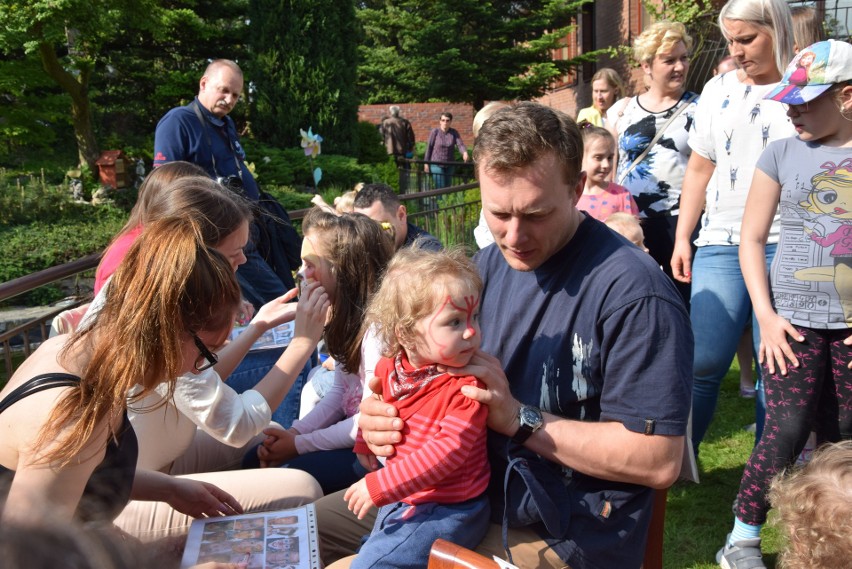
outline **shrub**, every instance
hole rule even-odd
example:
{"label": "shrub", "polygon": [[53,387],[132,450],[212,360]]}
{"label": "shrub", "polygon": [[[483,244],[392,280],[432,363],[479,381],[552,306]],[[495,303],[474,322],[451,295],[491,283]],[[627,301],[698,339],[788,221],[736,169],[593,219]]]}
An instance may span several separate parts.
{"label": "shrub", "polygon": [[[125,223],[127,216],[126,212],[114,206],[93,206],[81,203],[74,211],[53,222],[37,221],[23,225],[7,226],[0,229],[0,282],[4,282],[61,264],[66,263],[103,250]],[[39,304],[48,303],[62,298],[65,294],[56,286],[42,288],[14,300],[28,304]]]}
{"label": "shrub", "polygon": [[[244,143],[249,158],[249,162],[253,162],[259,185],[263,187],[272,186],[288,186],[294,190],[313,193],[312,165],[300,147],[280,149],[257,142],[248,140]],[[398,186],[396,167],[392,159],[382,150],[381,161],[371,164],[362,163],[352,157],[339,155],[321,154],[314,160],[313,167],[322,168],[323,174],[319,187],[320,192],[331,186],[350,189],[359,182],[383,182]]]}
{"label": "shrub", "polygon": [[382,137],[377,128],[374,124],[367,121],[359,121],[357,129],[359,143],[358,150],[358,162],[365,164],[380,164],[387,161],[388,155]]}
{"label": "shrub", "polygon": [[30,176],[11,177],[6,170],[0,169],[0,225],[12,225],[23,224],[38,220],[45,221],[55,221],[84,205],[73,202],[70,198],[70,193],[67,186],[47,184],[43,171],[38,177]]}

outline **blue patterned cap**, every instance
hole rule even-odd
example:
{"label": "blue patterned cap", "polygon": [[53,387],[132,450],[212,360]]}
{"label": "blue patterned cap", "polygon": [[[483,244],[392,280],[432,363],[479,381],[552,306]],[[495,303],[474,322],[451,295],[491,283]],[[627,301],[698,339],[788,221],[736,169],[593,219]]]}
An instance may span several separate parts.
{"label": "blue patterned cap", "polygon": [[788,104],[803,104],[820,96],[832,86],[852,79],[852,45],[844,41],[828,40],[815,43],[799,52],[788,66],[781,82],[763,98],[773,100]]}

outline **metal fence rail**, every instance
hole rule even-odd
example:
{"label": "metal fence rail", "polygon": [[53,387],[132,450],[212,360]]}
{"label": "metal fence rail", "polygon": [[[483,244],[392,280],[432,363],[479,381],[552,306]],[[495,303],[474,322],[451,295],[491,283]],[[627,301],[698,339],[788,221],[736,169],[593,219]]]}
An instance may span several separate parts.
{"label": "metal fence rail", "polygon": [[[37,345],[48,337],[49,331],[48,327],[53,318],[65,310],[86,302],[88,298],[80,297],[72,302],[45,313],[38,317],[6,331],[0,334],[0,342],[3,352],[4,374],[0,379],[4,380],[10,377],[15,368],[13,356],[17,352],[21,359],[27,357]],[[90,255],[72,262],[53,267],[0,284],[0,303],[43,286],[95,269],[100,261],[101,253]],[[35,340],[32,339],[35,332]]]}

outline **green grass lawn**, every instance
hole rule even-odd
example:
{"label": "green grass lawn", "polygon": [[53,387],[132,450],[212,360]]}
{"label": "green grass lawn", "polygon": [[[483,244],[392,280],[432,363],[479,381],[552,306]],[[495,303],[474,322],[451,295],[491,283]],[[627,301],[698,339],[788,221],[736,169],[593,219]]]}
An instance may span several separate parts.
{"label": "green grass lawn", "polygon": [[[705,439],[702,443],[699,461],[701,484],[680,482],[671,489],[668,496],[664,540],[664,568],[669,569],[716,569],[715,555],[733,524],[732,504],[738,490],[743,469],[754,443],[754,435],[744,430],[745,426],[754,422],[754,400],[739,397],[739,370],[735,362],[724,381],[715,418]],[[777,529],[768,525],[762,532],[764,558],[769,569],[774,568],[781,543]]]}

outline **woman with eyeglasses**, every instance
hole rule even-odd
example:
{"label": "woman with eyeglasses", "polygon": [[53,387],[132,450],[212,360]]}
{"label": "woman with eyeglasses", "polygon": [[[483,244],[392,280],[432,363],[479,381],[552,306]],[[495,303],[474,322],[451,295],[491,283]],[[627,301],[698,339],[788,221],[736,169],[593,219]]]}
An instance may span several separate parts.
{"label": "woman with eyeglasses", "polygon": [[[728,370],[744,330],[751,323],[756,346],[759,332],[739,263],[740,232],[746,200],[759,156],[770,142],[794,135],[795,131],[781,104],[764,98],[778,83],[794,51],[789,7],[784,0],[731,0],[720,10],[719,25],[739,69],[715,76],[709,81],[702,92],[689,141],[692,151],[684,180],[674,253],[671,262],[672,273],[680,282],[691,283],[691,319],[695,338],[692,439],[696,454],[713,417],[722,379]],[[766,259],[771,262],[778,240],[778,218],[776,214],[767,240]],[[694,261],[690,239],[700,217],[701,221]],[[762,405],[757,405],[758,440],[763,420]]]}
{"label": "woman with eyeglasses", "polygon": [[440,115],[439,127],[431,129],[427,144],[424,159],[424,172],[432,173],[435,189],[443,188],[449,186],[453,183],[452,178],[456,167],[450,163],[454,161],[454,149],[457,148],[462,155],[463,161],[467,162],[469,158],[467,150],[457,130],[451,127],[453,116],[451,112],[445,112]]}
{"label": "woman with eyeglasses", "polygon": [[[301,472],[271,473],[237,471],[247,448],[252,448],[264,440],[263,429],[278,425],[271,420],[272,410],[279,406],[314,351],[323,329],[329,299],[320,286],[305,287],[299,305],[288,302],[296,297],[296,289],[262,307],[246,329],[235,339],[214,351],[196,330],[190,330],[198,357],[193,368],[180,375],[172,386],[162,385],[144,397],[131,402],[128,415],[139,440],[138,468],[180,475],[211,483],[233,495],[246,511],[254,511],[294,507],[311,501],[321,494],[316,481]],[[245,260],[243,249],[248,239],[248,226],[253,212],[246,201],[205,176],[185,176],[164,187],[146,207],[146,226],[155,220],[170,217],[187,217],[197,224],[202,242],[224,255],[233,271]],[[269,371],[250,389],[238,394],[225,382],[257,339],[268,329],[295,318],[294,338]],[[176,512],[169,504],[133,501],[117,519],[116,524],[129,533],[148,541],[187,530],[192,518]],[[80,326],[87,326],[109,301],[106,295],[111,285],[107,282]],[[141,385],[131,389],[131,397],[141,390]]]}
{"label": "woman with eyeglasses", "polygon": [[168,218],[151,225],[132,247],[112,279],[103,310],[92,324],[71,335],[61,335],[47,340],[19,367],[0,394],[0,467],[12,476],[2,513],[2,522],[38,523],[42,520],[112,520],[130,499],[167,500],[178,510],[193,516],[214,516],[241,513],[242,507],[231,495],[208,483],[171,477],[158,472],[136,471],[137,439],[127,417],[128,393],[135,384],[142,387],[133,400],[144,398],[162,384],[172,390],[176,377],[193,369],[199,357],[194,335],[213,347],[225,342],[240,302],[239,287],[229,264],[223,255],[201,242],[199,226],[188,218]]}

